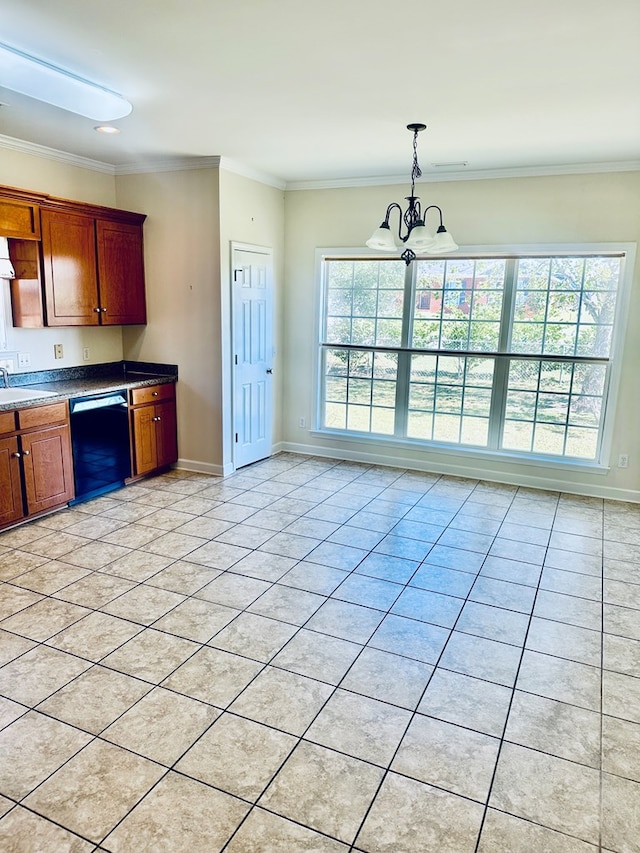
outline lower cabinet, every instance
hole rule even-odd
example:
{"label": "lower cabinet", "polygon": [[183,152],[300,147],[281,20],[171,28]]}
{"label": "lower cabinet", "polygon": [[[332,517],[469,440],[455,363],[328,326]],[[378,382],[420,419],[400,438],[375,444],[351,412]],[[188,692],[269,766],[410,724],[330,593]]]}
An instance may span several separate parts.
{"label": "lower cabinet", "polygon": [[15,434],[0,438],[0,527],[22,519],[65,504],[74,497],[72,457],[67,403],[57,403],[2,414],[0,424],[1,432]]}
{"label": "lower cabinet", "polygon": [[22,492],[22,479],[17,436],[7,438],[0,438],[0,527],[22,519],[25,515]]}
{"label": "lower cabinet", "polygon": [[178,456],[176,416],[175,387],[172,383],[131,390],[131,418],[133,469],[134,476],[142,476],[151,472],[168,466],[177,461]]}

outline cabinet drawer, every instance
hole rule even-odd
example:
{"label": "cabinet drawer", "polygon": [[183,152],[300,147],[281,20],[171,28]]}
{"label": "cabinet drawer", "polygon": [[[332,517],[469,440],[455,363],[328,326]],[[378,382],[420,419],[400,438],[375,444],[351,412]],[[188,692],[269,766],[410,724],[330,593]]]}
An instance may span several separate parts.
{"label": "cabinet drawer", "polygon": [[51,404],[24,409],[17,412],[19,425],[20,429],[27,429],[66,421],[68,416],[67,402],[61,402],[59,403]]}
{"label": "cabinet drawer", "polygon": [[0,412],[0,434],[5,434],[14,432],[16,429],[16,425],[15,412],[12,411],[8,412]]}
{"label": "cabinet drawer", "polygon": [[131,405],[135,406],[175,399],[175,387],[173,383],[166,383],[166,384],[144,387],[131,390]]}

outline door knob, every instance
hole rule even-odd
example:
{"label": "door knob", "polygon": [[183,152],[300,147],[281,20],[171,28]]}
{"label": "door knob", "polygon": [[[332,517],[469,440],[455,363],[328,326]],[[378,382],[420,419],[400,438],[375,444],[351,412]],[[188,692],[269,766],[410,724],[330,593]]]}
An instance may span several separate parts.
{"label": "door knob", "polygon": [[270,368],[266,370],[266,373],[269,374],[273,374],[273,370]]}

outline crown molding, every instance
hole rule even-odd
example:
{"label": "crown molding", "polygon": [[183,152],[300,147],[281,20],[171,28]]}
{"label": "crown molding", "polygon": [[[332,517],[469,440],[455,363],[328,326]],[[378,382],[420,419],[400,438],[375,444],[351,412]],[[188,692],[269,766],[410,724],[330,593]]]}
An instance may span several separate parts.
{"label": "crown molding", "polygon": [[[278,189],[288,191],[362,187],[407,184],[407,174],[395,175],[287,182],[273,175],[259,171],[227,157],[215,156],[168,158],[161,160],[142,160],[120,165],[115,165],[0,134],[0,149],[12,150],[115,176],[186,170],[219,168]],[[420,183],[439,183],[453,181],[488,180],[493,179],[640,171],[640,160],[593,163],[467,171],[464,167],[456,170],[423,173]]]}
{"label": "crown molding", "polygon": [[237,174],[260,183],[268,185],[280,190],[288,189],[285,181],[273,175],[252,168],[242,163],[223,156],[220,159],[220,168],[227,171]]}
{"label": "crown molding", "polygon": [[[478,170],[468,170],[464,169],[423,173],[419,183],[438,183],[454,181],[487,180],[505,178],[538,177],[546,176],[640,171],[640,160],[599,163],[571,164],[566,165]],[[407,174],[401,175],[375,176],[368,177],[286,182],[286,191],[365,187],[369,186],[402,185],[408,182]]]}
{"label": "crown molding", "polygon": [[38,144],[0,134],[0,148],[17,151],[87,169],[111,175],[115,175],[115,167],[111,164],[87,158]]}
{"label": "crown molding", "polygon": [[118,176],[127,175],[179,171],[202,170],[220,167],[220,156],[204,156],[202,157],[191,157],[169,158],[158,160],[151,159],[136,161],[114,167],[114,174]]}

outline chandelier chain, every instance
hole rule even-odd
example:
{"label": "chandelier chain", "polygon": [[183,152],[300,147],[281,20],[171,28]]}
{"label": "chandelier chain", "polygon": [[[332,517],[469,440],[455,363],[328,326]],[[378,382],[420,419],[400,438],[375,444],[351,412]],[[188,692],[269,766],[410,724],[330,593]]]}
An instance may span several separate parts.
{"label": "chandelier chain", "polygon": [[414,130],[413,145],[413,162],[411,174],[412,184],[411,195],[414,196],[415,181],[422,176],[422,171],[419,165],[418,160],[417,150],[418,130]]}

